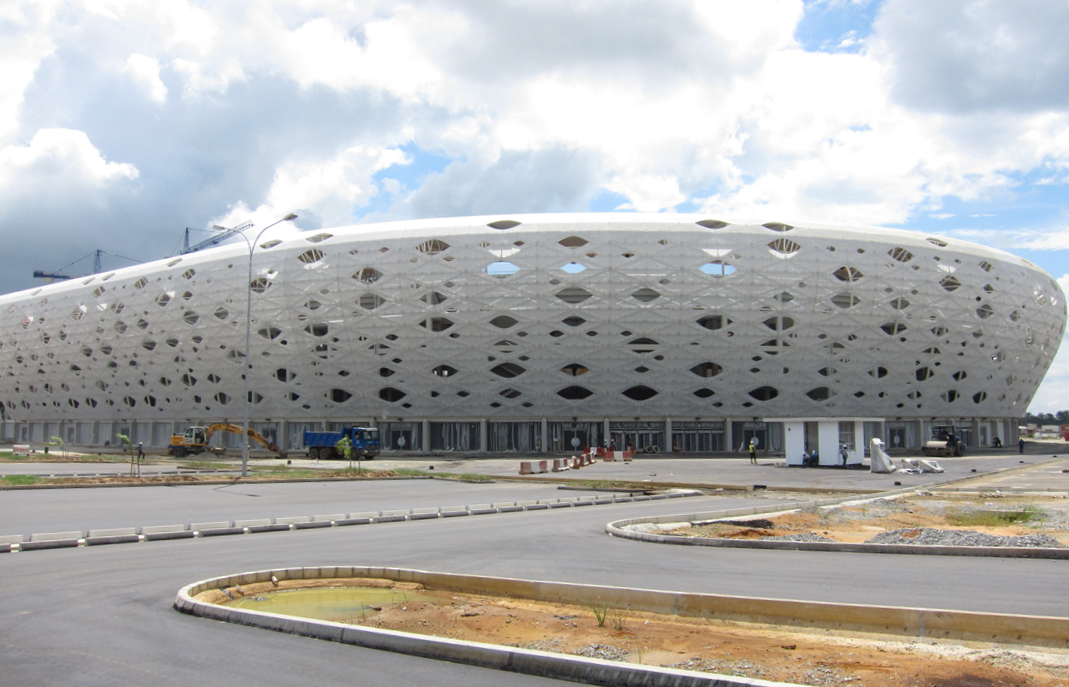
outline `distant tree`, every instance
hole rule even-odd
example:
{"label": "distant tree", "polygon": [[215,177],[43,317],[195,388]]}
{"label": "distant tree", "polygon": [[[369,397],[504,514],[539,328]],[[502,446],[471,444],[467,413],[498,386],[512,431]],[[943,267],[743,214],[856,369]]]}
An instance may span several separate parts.
{"label": "distant tree", "polygon": [[1030,413],[1026,413],[1025,417],[1025,421],[1030,424],[1043,425],[1054,425],[1069,424],[1069,410],[1060,410],[1055,413],[1042,413],[1036,414]]}

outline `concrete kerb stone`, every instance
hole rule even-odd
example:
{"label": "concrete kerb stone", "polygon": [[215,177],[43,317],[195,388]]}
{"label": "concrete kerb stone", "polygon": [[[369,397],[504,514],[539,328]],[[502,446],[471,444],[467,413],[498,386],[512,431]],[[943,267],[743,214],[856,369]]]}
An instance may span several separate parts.
{"label": "concrete kerb stone", "polygon": [[664,685],[770,686],[778,683],[612,662],[364,627],[291,618],[268,613],[222,607],[195,600],[194,596],[204,591],[269,579],[272,574],[282,580],[339,577],[370,577],[421,583],[430,588],[570,604],[588,604],[592,598],[611,607],[691,617],[719,618],[739,621],[915,637],[1059,647],[1069,647],[1069,618],[1030,616],[770,599],[651,590],[428,572],[413,570],[353,566],[262,571],[201,581],[180,589],[173,606],[181,612],[214,619],[419,656],[591,684]]}
{"label": "concrete kerb stone", "polygon": [[[896,554],[1055,559],[1069,561],[1069,549],[1029,547],[989,547],[939,546],[826,542],[799,542],[768,540],[741,540],[722,538],[689,537],[638,531],[628,528],[645,524],[654,525],[675,524],[680,526],[709,523],[742,516],[783,514],[795,511],[803,507],[824,507],[879,498],[890,498],[933,488],[930,486],[912,486],[872,495],[867,499],[858,499],[857,495],[805,502],[697,513],[647,517],[621,520],[608,523],[605,529],[610,536],[651,543],[734,548]],[[963,482],[957,478],[946,483]]]}

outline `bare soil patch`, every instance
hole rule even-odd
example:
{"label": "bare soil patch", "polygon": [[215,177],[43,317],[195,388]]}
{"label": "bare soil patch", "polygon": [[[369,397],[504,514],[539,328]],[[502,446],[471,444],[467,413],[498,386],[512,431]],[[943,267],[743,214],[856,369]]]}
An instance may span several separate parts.
{"label": "bare soil patch", "polygon": [[[866,687],[1052,687],[1069,685],[1069,653],[1042,652],[973,643],[895,641],[886,638],[785,630],[777,627],[606,609],[604,623],[599,625],[595,607],[547,604],[516,599],[445,592],[435,601],[405,601],[382,607],[364,618],[337,618],[342,622],[443,637],[636,663],[810,685],[862,685]],[[339,586],[378,586],[421,590],[422,586],[379,580],[282,581],[277,589],[268,583],[229,589],[230,595],[258,595],[280,589]],[[197,597],[217,604],[230,600],[222,591],[211,591]]]}
{"label": "bare soil patch", "polygon": [[843,543],[864,543],[882,533],[903,530],[902,537],[928,529],[964,532],[969,531],[1006,537],[1019,537],[1027,535],[1048,535],[1064,545],[1069,545],[1069,500],[1062,496],[1022,495],[1007,496],[994,492],[980,495],[963,495],[930,493],[899,499],[877,499],[860,504],[829,508],[812,507],[781,515],[734,519],[672,530],[671,534],[682,536],[742,539],[757,539],[806,535]]}

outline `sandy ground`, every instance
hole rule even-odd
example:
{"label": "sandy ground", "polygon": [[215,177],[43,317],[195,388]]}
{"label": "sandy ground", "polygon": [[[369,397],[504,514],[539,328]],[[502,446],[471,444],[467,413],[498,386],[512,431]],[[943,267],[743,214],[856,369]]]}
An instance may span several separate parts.
{"label": "sandy ground", "polygon": [[[942,642],[907,642],[873,636],[863,637],[814,632],[790,632],[777,627],[631,612],[619,609],[542,604],[522,600],[432,591],[439,597],[432,601],[405,601],[370,610],[365,618],[336,618],[340,622],[560,653],[808,685],[862,685],[866,687],[1049,687],[1069,685],[1069,652],[1033,651],[1028,648]],[[421,586],[378,580],[319,580],[315,586],[382,586],[421,590]],[[231,595],[258,595],[277,590],[268,584],[231,589]],[[200,599],[222,604],[229,600],[221,591],[200,594]],[[279,589],[309,587],[305,581],[280,582]],[[597,613],[603,613],[604,623],[599,625]]]}
{"label": "sandy ground", "polygon": [[[946,530],[966,530],[1002,536],[1046,534],[1069,546],[1069,500],[1060,495],[1006,495],[996,492],[977,495],[943,494],[936,492],[902,499],[878,499],[864,503],[836,508],[811,508],[773,517],[739,518],[720,523],[713,523],[672,531],[676,535],[702,537],[757,539],[766,537],[810,533],[840,542],[857,543],[865,542],[881,532],[930,528]],[[995,526],[954,523],[978,511],[1021,511],[1032,510],[1036,515],[1026,523]]]}

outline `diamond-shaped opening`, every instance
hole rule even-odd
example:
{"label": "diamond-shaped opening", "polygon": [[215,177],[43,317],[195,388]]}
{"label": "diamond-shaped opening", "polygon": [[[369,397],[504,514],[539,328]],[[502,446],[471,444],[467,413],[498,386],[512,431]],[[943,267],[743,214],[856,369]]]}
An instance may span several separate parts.
{"label": "diamond-shaped opening", "polygon": [[703,399],[711,397],[716,393],[708,388],[701,388],[693,392],[695,396]]}
{"label": "diamond-shaped opening", "polygon": [[781,237],[767,244],[768,247],[773,254],[785,257],[789,257],[794,255],[800,250],[802,246],[793,240],[783,237]]}
{"label": "diamond-shaped opening", "polygon": [[947,275],[940,280],[940,284],[947,292],[952,292],[961,287],[961,283],[954,275]]}
{"label": "diamond-shaped opening", "polygon": [[324,323],[314,323],[307,325],[303,330],[314,336],[319,337],[326,336],[329,331],[328,325]]}
{"label": "diamond-shaped opening", "polygon": [[[170,301],[172,299],[172,295],[168,293],[161,293],[155,300],[156,304],[162,307],[166,306]],[[83,312],[85,310],[77,309],[76,311]]]}
{"label": "diamond-shaped opening", "polygon": [[304,304],[304,307],[310,310],[316,310],[322,307],[322,303],[314,299],[311,299]]}
{"label": "diamond-shaped opening", "polygon": [[550,332],[550,336],[554,338],[558,338],[564,336],[563,332],[558,330],[554,330]]}
{"label": "diamond-shaped opening", "polygon": [[504,278],[512,275],[516,273],[520,270],[519,266],[507,261],[495,261],[486,266],[486,273],[490,276],[500,278]]}
{"label": "diamond-shaped opening", "polygon": [[258,335],[266,339],[271,340],[278,338],[281,334],[282,330],[273,326],[268,327],[264,327],[257,330]]}
{"label": "diamond-shaped opening", "polygon": [[634,371],[638,373],[643,374],[650,371],[650,368],[648,368],[644,366],[639,366],[634,369]]}
{"label": "diamond-shaped opening", "polygon": [[437,239],[432,239],[425,241],[416,246],[417,250],[426,255],[436,255],[448,249],[450,245],[444,241]]}
{"label": "diamond-shaped opening", "polygon": [[850,308],[861,302],[861,299],[849,292],[843,292],[833,296],[830,300],[832,304],[844,309]]}
{"label": "diamond-shaped opening", "polygon": [[493,367],[490,371],[495,374],[504,378],[512,378],[524,373],[526,369],[519,365],[511,362],[506,362]]}
{"label": "diamond-shaped opening", "polygon": [[897,310],[903,310],[909,307],[911,304],[909,300],[903,297],[899,297],[890,301],[890,305]]}
{"label": "diamond-shaped opening", "polygon": [[200,320],[199,316],[196,312],[192,311],[186,311],[183,315],[183,320],[188,324],[192,325],[196,324]]}
{"label": "diamond-shaped opening", "polygon": [[627,389],[621,392],[624,396],[636,401],[644,401],[656,396],[659,392],[651,388],[644,385],[639,385]]}
{"label": "diamond-shaped opening", "polygon": [[907,330],[907,326],[902,323],[896,322],[888,322],[879,326],[881,330],[888,335],[896,335]]}
{"label": "diamond-shaped opening", "polygon": [[779,222],[769,222],[762,225],[762,226],[773,231],[782,232],[787,232],[793,229],[794,226],[787,224]]}
{"label": "diamond-shaped opening", "polygon": [[774,331],[783,331],[791,328],[796,324],[792,317],[772,317],[764,321],[763,324]]}
{"label": "diamond-shaped opening", "polygon": [[986,400],[987,396],[986,392],[981,391],[973,395],[972,399],[975,404],[979,404]]}
{"label": "diamond-shaped opening", "polygon": [[343,403],[353,397],[351,393],[339,388],[333,388],[328,392],[328,396],[331,401],[335,403]]}
{"label": "diamond-shaped opening", "polygon": [[520,225],[521,223],[517,221],[509,220],[498,220],[493,222],[488,223],[487,227],[488,226],[495,229],[502,230],[509,229]]}
{"label": "diamond-shaped opening", "polygon": [[381,367],[378,372],[379,376],[385,378],[389,377],[395,374],[395,371],[387,367]]}
{"label": "diamond-shaped opening", "polygon": [[366,284],[371,284],[381,279],[384,275],[378,270],[372,267],[365,267],[352,275],[353,279]]}
{"label": "diamond-shaped opening", "polygon": [[220,306],[213,312],[214,316],[221,320],[225,320],[229,315],[229,311],[224,307]]}
{"label": "diamond-shaped opening", "polygon": [[567,400],[581,400],[590,397],[594,392],[581,386],[573,385],[560,390],[556,394]]}
{"label": "diamond-shaped opening", "polygon": [[[128,327],[124,322],[118,321],[112,326],[117,333],[122,334],[126,332]],[[46,344],[49,341],[45,341]]]}
{"label": "diamond-shaped opening", "polygon": [[968,377],[967,372],[963,371],[958,371],[951,376],[957,381],[962,381]]}
{"label": "diamond-shaped opening", "polygon": [[562,321],[562,323],[568,326],[573,327],[577,327],[586,322],[584,318],[577,316],[573,315],[565,318]]}
{"label": "diamond-shaped opening", "polygon": [[770,386],[763,386],[748,392],[750,396],[760,401],[766,401],[774,399],[778,396],[778,390]]}
{"label": "diamond-shaped opening", "polygon": [[589,241],[577,236],[569,236],[557,242],[561,245],[568,248],[578,248],[586,245]]}
{"label": "diamond-shaped opening", "polygon": [[924,381],[935,376],[935,374],[933,370],[927,367],[919,367],[915,372],[915,376],[918,381]]}
{"label": "diamond-shaped opening", "polygon": [[279,368],[275,371],[274,375],[276,379],[282,382],[288,382],[292,380],[296,377],[295,373],[285,368]]}
{"label": "diamond-shaped opening", "polygon": [[576,262],[570,262],[561,267],[560,269],[565,272],[569,274],[577,274],[587,269],[586,265]]}
{"label": "diamond-shaped opening", "polygon": [[888,255],[898,262],[904,263],[908,262],[913,258],[913,254],[905,248],[899,247],[894,247],[888,251]]}
{"label": "diamond-shaped opening", "polygon": [[379,390],[378,394],[380,399],[389,402],[396,402],[404,398],[407,394],[404,392],[395,388],[390,387],[386,387]]}
{"label": "diamond-shaped opening", "polygon": [[949,390],[941,394],[941,396],[946,402],[951,403],[955,402],[960,396],[959,392],[956,390]]}
{"label": "diamond-shaped opening", "polygon": [[313,264],[322,259],[326,255],[323,251],[317,248],[313,248],[306,251],[297,256],[297,259],[304,264]]}
{"label": "diamond-shaped opening", "polygon": [[441,364],[432,369],[432,374],[439,377],[450,377],[454,376],[458,373],[457,369],[445,364]]}
{"label": "diamond-shaped opening", "polygon": [[832,273],[838,280],[845,282],[858,282],[864,275],[858,269],[848,266],[842,266]]}
{"label": "diamond-shaped opening", "polygon": [[186,386],[191,387],[197,383],[197,379],[191,375],[187,373],[182,375],[181,380]]}
{"label": "diamond-shaped opening", "polygon": [[828,387],[817,387],[806,392],[806,395],[811,399],[815,401],[826,401],[831,397],[832,393]]}
{"label": "diamond-shaped opening", "polygon": [[989,272],[993,269],[994,265],[986,260],[982,260],[979,265],[985,272]]}
{"label": "diamond-shaped opening", "polygon": [[500,315],[489,321],[493,326],[504,329],[510,328],[518,323],[518,320],[508,315]]}
{"label": "diamond-shaped opening", "polygon": [[422,296],[420,300],[429,305],[437,305],[447,300],[446,296],[436,291],[432,291]]}
{"label": "diamond-shaped opening", "polygon": [[589,368],[578,363],[571,363],[560,368],[560,371],[567,375],[575,377],[584,374],[589,371]]}
{"label": "diamond-shaped opening", "polygon": [[730,223],[714,219],[703,219],[695,223],[705,228],[712,229],[720,229],[726,227]]}
{"label": "diamond-shaped opening", "polygon": [[555,294],[556,297],[569,304],[578,304],[588,299],[593,295],[588,291],[580,287],[566,287]]}
{"label": "diamond-shaped opening", "polygon": [[818,370],[818,374],[823,375],[821,376],[829,377],[833,376],[837,374],[837,370],[833,368],[829,367],[825,367]]}
{"label": "diamond-shaped opening", "polygon": [[694,374],[700,377],[710,378],[720,374],[723,370],[722,366],[715,363],[707,361],[694,366],[689,370]]}
{"label": "diamond-shaped opening", "polygon": [[736,271],[735,267],[722,260],[714,260],[702,266],[700,269],[705,274],[716,277],[720,277],[730,275]]}
{"label": "diamond-shaped opening", "polygon": [[152,340],[145,340],[140,344],[145,350],[150,351],[154,350],[156,346],[156,342]]}
{"label": "diamond-shaped opening", "polygon": [[993,309],[989,304],[985,304],[976,310],[977,316],[981,319],[986,319],[990,317],[995,313]]}
{"label": "diamond-shaped opening", "polygon": [[632,297],[642,302],[651,302],[661,297],[661,293],[649,288],[640,288],[632,294]]}
{"label": "diamond-shaped opening", "polygon": [[471,395],[469,391],[464,390],[460,390],[462,391],[455,392],[458,397],[465,398]]}
{"label": "diamond-shaped opening", "polygon": [[373,310],[385,303],[385,299],[377,294],[373,293],[367,293],[359,296],[357,302],[359,306],[367,310]]}
{"label": "diamond-shaped opening", "polygon": [[940,239],[928,237],[926,240],[934,245],[941,247],[947,247],[948,243]]}
{"label": "diamond-shaped opening", "polygon": [[643,354],[653,352],[659,344],[658,342],[647,337],[640,337],[629,342],[628,345],[633,352]]}
{"label": "diamond-shaped opening", "polygon": [[513,399],[521,395],[521,392],[517,390],[509,388],[509,389],[502,390],[499,394],[504,397],[509,399]]}
{"label": "diamond-shaped opening", "polygon": [[707,315],[695,320],[699,325],[710,330],[718,330],[731,323],[730,320],[721,315]]}
{"label": "diamond-shaped opening", "polygon": [[254,279],[250,282],[250,290],[258,294],[264,293],[273,284],[269,278],[261,276]]}
{"label": "diamond-shaped opening", "polygon": [[434,332],[439,332],[447,330],[454,325],[454,322],[444,317],[432,317],[420,322],[420,325]]}

